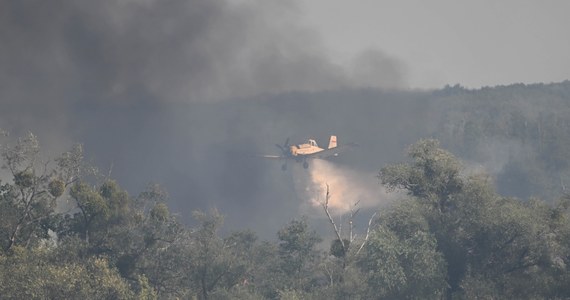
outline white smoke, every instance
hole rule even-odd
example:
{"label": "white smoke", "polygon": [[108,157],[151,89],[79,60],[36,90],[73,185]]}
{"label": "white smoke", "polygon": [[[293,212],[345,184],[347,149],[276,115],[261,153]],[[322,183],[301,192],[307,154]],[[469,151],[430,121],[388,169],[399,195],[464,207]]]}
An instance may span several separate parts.
{"label": "white smoke", "polygon": [[306,199],[303,209],[313,210],[321,207],[326,198],[327,186],[329,190],[329,209],[332,215],[341,215],[349,212],[351,208],[356,209],[361,209],[377,207],[390,202],[396,195],[387,193],[374,174],[360,172],[350,169],[345,166],[340,166],[332,162],[318,159],[311,161],[309,169],[305,170],[298,166],[292,169],[295,180],[295,187],[302,199]]}

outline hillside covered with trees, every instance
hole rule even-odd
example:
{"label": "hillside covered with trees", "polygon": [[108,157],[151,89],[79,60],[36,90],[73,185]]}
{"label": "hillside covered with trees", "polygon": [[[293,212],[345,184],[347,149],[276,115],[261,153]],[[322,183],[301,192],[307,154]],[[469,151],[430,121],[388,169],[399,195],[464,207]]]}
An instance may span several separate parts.
{"label": "hillside covered with trees", "polygon": [[460,155],[463,159],[482,164],[496,176],[498,190],[501,194],[515,196],[524,199],[535,196],[551,200],[555,199],[565,192],[570,178],[570,108],[568,104],[570,99],[570,82],[566,81],[561,83],[524,85],[519,84],[474,90],[468,90],[458,86],[448,87],[435,93],[436,101],[441,101],[443,114],[433,136],[437,137],[451,151]]}
{"label": "hillside covered with trees", "polygon": [[221,233],[224,216],[217,211],[193,213],[194,225],[184,225],[167,207],[168,196],[157,185],[151,185],[137,196],[131,196],[109,177],[100,174],[85,161],[82,146],[76,146],[52,161],[44,160],[35,136],[29,135],[14,143],[2,144],[2,164],[11,178],[2,182],[0,193],[0,293],[3,299],[346,299],[564,299],[570,297],[570,198],[564,196],[552,203],[536,199],[525,201],[497,194],[490,176],[466,169],[460,160],[442,148],[436,139],[422,139],[408,148],[406,162],[388,165],[379,171],[379,181],[389,189],[406,191],[402,198],[370,218],[369,228],[353,235],[352,214],[348,216],[349,230],[340,231],[335,217],[331,218],[331,236],[337,232],[330,245],[323,244],[326,239],[311,228],[307,219],[300,217],[285,224],[276,234],[276,240],[259,240],[254,230]]}

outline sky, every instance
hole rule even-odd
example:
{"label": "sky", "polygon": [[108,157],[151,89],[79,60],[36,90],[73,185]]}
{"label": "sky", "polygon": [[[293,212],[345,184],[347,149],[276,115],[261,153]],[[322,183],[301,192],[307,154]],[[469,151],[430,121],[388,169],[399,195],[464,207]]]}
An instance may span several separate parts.
{"label": "sky", "polygon": [[486,86],[505,85],[513,83],[559,82],[570,78],[570,17],[570,1],[558,0],[537,1],[533,0],[485,0],[473,1],[439,0],[426,1],[420,0],[359,0],[355,1],[333,0],[308,0],[299,2],[299,8],[311,28],[317,32],[330,55],[341,64],[348,62],[365,50],[375,49],[402,62],[406,66],[408,86],[414,88],[440,88],[447,84],[458,84],[472,88]]}

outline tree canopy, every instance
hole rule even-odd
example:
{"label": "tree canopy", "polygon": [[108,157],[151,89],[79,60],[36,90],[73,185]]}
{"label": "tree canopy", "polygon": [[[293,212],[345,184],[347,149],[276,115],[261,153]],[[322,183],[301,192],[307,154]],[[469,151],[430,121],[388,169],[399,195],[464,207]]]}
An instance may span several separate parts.
{"label": "tree canopy", "polygon": [[261,241],[252,230],[223,233],[223,215],[216,210],[194,212],[195,227],[184,224],[168,208],[168,195],[159,186],[152,184],[134,198],[110,178],[98,175],[84,160],[82,146],[77,146],[53,161],[44,161],[36,137],[30,135],[2,148],[2,163],[12,178],[0,184],[0,293],[4,299],[173,299],[407,299],[538,298],[561,299],[570,297],[570,212],[570,197],[564,196],[554,205],[535,198],[525,201],[499,195],[486,174],[469,172],[458,158],[442,148],[437,140],[424,139],[409,147],[407,161],[381,168],[378,178],[390,190],[406,191],[399,200],[371,215],[368,231],[353,235],[353,222],[358,209],[353,209],[347,218],[350,231],[342,233],[323,202],[323,208],[336,235],[323,236],[313,229],[307,218],[293,219],[277,232],[274,241]]}

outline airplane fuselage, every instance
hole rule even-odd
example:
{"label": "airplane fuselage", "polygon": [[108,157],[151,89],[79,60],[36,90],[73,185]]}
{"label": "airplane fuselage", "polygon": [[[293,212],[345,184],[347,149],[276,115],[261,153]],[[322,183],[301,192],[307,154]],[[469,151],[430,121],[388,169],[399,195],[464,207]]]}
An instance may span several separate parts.
{"label": "airplane fuselage", "polygon": [[[283,145],[277,144],[275,145],[282,151],[282,155],[278,156],[272,155],[264,155],[264,157],[269,158],[287,159],[288,158],[302,163],[305,169],[309,167],[308,159],[320,159],[338,155],[337,137],[331,134],[329,141],[328,148],[324,149],[319,147],[314,139],[308,139],[307,143],[288,146],[289,138]],[[286,161],[282,166],[283,171],[286,169]]]}
{"label": "airplane fuselage", "polygon": [[307,143],[296,145],[294,145],[290,146],[290,152],[292,156],[297,157],[295,156],[300,156],[312,154],[320,152],[324,150],[317,145],[315,140],[309,139]]}

